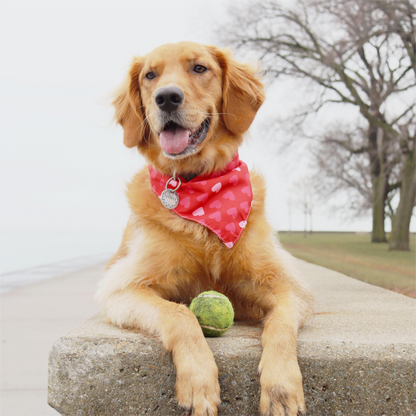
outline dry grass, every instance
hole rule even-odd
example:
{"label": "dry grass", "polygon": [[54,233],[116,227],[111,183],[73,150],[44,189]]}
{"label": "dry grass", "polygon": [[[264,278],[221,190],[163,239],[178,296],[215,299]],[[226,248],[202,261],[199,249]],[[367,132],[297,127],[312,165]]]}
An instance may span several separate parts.
{"label": "dry grass", "polygon": [[416,276],[415,235],[411,235],[411,252],[388,251],[388,244],[384,243],[372,244],[368,233],[321,233],[307,234],[307,238],[303,237],[303,233],[286,233],[282,232],[278,234],[284,247],[296,257],[340,272],[363,281],[395,291],[411,297],[416,297],[416,288],[415,284]]}

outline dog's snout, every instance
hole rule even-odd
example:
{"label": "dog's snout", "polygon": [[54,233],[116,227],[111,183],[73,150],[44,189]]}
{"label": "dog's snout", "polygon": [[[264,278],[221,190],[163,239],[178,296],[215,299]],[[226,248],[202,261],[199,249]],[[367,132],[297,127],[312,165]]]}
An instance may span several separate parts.
{"label": "dog's snout", "polygon": [[175,87],[165,87],[158,90],[155,95],[155,101],[158,107],[162,110],[170,113],[177,109],[184,99],[183,92],[179,88]]}

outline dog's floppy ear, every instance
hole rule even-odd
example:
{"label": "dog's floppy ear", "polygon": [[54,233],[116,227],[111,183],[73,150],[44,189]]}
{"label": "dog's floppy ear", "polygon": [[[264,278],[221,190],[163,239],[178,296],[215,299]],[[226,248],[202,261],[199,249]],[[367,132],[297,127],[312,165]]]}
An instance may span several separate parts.
{"label": "dog's floppy ear", "polygon": [[118,92],[112,103],[115,108],[115,112],[114,119],[123,127],[124,133],[124,137],[123,141],[125,145],[130,148],[137,146],[144,138],[145,133],[144,112],[143,114],[139,83],[139,76],[141,68],[143,64],[143,59],[139,57],[135,57],[132,62],[128,75],[123,85]]}
{"label": "dog's floppy ear", "polygon": [[235,134],[241,134],[248,130],[258,110],[265,100],[264,86],[259,77],[257,68],[244,64],[238,62],[231,57],[231,51],[227,49],[221,49],[214,47],[210,47],[221,67],[223,72],[223,105],[224,121],[228,129]]}

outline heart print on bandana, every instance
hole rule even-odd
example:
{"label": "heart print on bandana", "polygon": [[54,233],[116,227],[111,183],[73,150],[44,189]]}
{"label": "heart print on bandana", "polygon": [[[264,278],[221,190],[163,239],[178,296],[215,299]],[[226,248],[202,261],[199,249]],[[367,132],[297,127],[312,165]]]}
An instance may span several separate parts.
{"label": "heart print on bandana", "polygon": [[[179,175],[182,184],[176,191],[179,197],[179,205],[171,211],[177,215],[187,220],[199,223],[216,234],[229,249],[233,248],[245,229],[252,205],[252,192],[247,165],[239,160],[238,153],[230,163],[223,171],[217,171],[210,174],[198,176],[188,181]],[[166,184],[170,177],[161,173],[149,166],[150,180],[153,191],[158,197],[165,189]],[[169,187],[173,186],[171,181]]]}

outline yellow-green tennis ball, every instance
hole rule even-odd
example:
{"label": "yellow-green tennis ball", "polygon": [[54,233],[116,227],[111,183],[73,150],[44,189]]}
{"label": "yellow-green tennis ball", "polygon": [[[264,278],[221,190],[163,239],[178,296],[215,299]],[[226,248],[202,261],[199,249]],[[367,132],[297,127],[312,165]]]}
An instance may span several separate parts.
{"label": "yellow-green tennis ball", "polygon": [[225,295],[215,291],[207,291],[202,293],[197,297],[193,299],[190,305],[190,309],[194,313],[200,324],[204,335],[208,337],[217,337],[223,334],[232,326],[234,318],[234,311],[231,303]]}

